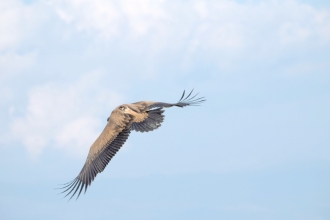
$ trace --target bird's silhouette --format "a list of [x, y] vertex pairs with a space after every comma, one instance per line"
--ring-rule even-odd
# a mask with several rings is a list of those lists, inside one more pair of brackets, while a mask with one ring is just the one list
[[185, 97], [185, 90], [183, 93], [180, 100], [176, 103], [153, 102], [151, 101], [142, 101], [130, 104], [124, 104], [119, 106], [113, 110], [103, 131], [91, 146], [85, 164], [77, 177], [69, 183], [64, 184], [63, 191], [62, 193], [66, 193], [65, 197], [71, 194], [70, 200], [78, 191], [77, 198], [78, 198], [83, 190], [86, 192], [87, 188], [89, 187], [96, 176], [103, 171], [112, 158], [126, 141], [131, 131], [148, 132], [159, 128], [164, 119], [163, 113], [165, 108], [176, 106], [179, 107], [192, 106], [196, 106], [205, 101], [204, 97], [196, 98], [198, 94], [192, 95], [193, 90]]

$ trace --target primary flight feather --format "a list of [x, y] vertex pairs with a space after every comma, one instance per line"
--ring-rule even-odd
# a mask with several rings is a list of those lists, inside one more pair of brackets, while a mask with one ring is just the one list
[[102, 172], [110, 161], [127, 139], [131, 131], [134, 130], [140, 132], [148, 132], [158, 128], [164, 120], [163, 109], [175, 106], [180, 107], [191, 106], [195, 106], [205, 101], [204, 97], [196, 98], [198, 94], [192, 95], [193, 89], [185, 98], [185, 90], [183, 93], [180, 100], [175, 104], [160, 102], [143, 101], [130, 104], [124, 104], [119, 106], [113, 110], [110, 116], [107, 120], [108, 122], [101, 134], [92, 145], [84, 165], [78, 176], [72, 181], [66, 184], [61, 188], [65, 190], [61, 193], [67, 193], [65, 197], [71, 194], [70, 200], [78, 191], [77, 199], [82, 191], [86, 191], [98, 173]]

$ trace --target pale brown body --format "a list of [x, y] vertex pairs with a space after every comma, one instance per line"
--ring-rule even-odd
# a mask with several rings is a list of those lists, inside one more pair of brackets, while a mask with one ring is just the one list
[[[100, 135], [96, 140], [91, 147], [87, 158], [95, 158], [107, 145], [107, 143], [112, 142], [117, 136], [121, 132], [125, 129], [129, 129], [132, 123], [135, 122], [137, 123], [142, 122], [148, 117], [148, 113], [146, 111], [148, 110], [147, 106], [149, 106], [154, 102], [137, 102], [139, 103], [121, 105], [114, 109], [108, 119], [108, 123]], [[125, 110], [120, 110], [120, 107], [125, 107]]]
[[143, 101], [130, 104], [121, 105], [113, 110], [104, 129], [100, 135], [91, 146], [90, 150], [85, 163], [80, 173], [75, 179], [64, 186], [65, 190], [64, 192], [68, 192], [66, 196], [73, 192], [73, 193], [70, 199], [79, 191], [77, 198], [85, 187], [85, 192], [98, 173], [102, 172], [111, 159], [125, 142], [130, 134], [131, 130], [134, 130], [140, 132], [147, 132], [159, 128], [164, 119], [163, 108], [175, 106], [181, 107], [197, 105], [205, 101], [203, 98], [193, 99], [197, 96], [190, 97], [192, 90], [189, 95], [184, 98], [185, 91], [179, 102], [173, 104], [160, 102]]

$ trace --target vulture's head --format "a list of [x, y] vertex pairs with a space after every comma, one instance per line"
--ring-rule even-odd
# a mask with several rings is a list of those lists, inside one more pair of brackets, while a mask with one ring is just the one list
[[112, 117], [114, 121], [120, 120], [124, 120], [126, 119], [133, 120], [133, 122], [138, 122], [142, 121], [149, 116], [147, 112], [140, 112], [138, 108], [133, 104], [124, 104], [119, 106], [112, 111], [111, 115], [107, 120], [108, 122], [110, 119], [110, 117]]
[[127, 114], [131, 116], [133, 116], [137, 114], [137, 110], [133, 107], [126, 104], [125, 104], [118, 106], [116, 109], [116, 111], [122, 114]]

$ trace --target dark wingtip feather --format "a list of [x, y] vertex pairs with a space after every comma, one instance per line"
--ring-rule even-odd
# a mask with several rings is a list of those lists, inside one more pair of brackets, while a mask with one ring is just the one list
[[[73, 180], [67, 183], [62, 184], [58, 184], [58, 185], [62, 185], [63, 187], [57, 188], [52, 188], [55, 189], [62, 189], [66, 188], [77, 179], [73, 179]], [[63, 185], [64, 185], [65, 186], [63, 186]]]
[[181, 98], [178, 103], [177, 103], [174, 105], [180, 107], [191, 106], [200, 106], [198, 105], [206, 101], [207, 100], [203, 97], [195, 98], [199, 93], [192, 95], [192, 94], [194, 90], [193, 88], [190, 93], [186, 96], [184, 96], [185, 94], [185, 90]]
[[57, 195], [62, 194], [67, 192], [67, 194], [62, 198], [66, 198], [68, 196], [74, 191], [74, 192], [71, 196], [68, 201], [71, 200], [73, 196], [77, 193], [78, 189], [80, 189], [77, 198], [78, 199], [80, 195], [82, 190], [86, 184], [86, 191], [87, 189], [87, 184], [83, 183], [80, 179], [76, 178], [75, 179], [69, 182], [64, 184], [59, 184], [61, 185], [65, 185], [64, 187], [58, 188], [54, 188], [57, 189], [65, 189], [61, 192]]
[[[74, 193], [72, 194], [69, 200], [71, 200], [73, 197], [77, 192], [80, 187], [80, 186], [82, 183], [80, 180], [79, 183], [77, 187], [76, 186], [72, 189], [75, 189]], [[67, 194], [69, 194], [72, 192], [70, 191], [71, 192]]]
[[179, 101], [180, 102], [184, 96], [185, 94], [185, 90], [184, 90], [182, 95]]
[[78, 199], [84, 187], [84, 185], [88, 185], [83, 183], [82, 184], [80, 188], [80, 190], [77, 196], [76, 201]]

